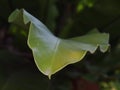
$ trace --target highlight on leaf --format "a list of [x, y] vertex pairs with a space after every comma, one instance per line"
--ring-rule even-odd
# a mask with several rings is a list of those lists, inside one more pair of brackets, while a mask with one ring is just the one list
[[31, 49], [34, 57], [35, 62], [39, 70], [44, 74], [51, 78], [51, 76], [66, 66], [77, 62], [83, 59], [83, 58], [86, 54], [88, 52], [94, 53], [99, 46], [101, 52], [106, 52], [109, 46], [109, 34], [105, 33], [101, 33], [96, 30], [94, 30], [83, 36], [70, 38], [71, 39], [62, 39], [57, 37], [53, 35], [47, 27], [40, 21], [23, 9], [19, 10], [17, 9], [11, 14], [8, 21], [19, 25], [26, 28], [27, 29], [29, 29], [28, 40], [28, 45]]

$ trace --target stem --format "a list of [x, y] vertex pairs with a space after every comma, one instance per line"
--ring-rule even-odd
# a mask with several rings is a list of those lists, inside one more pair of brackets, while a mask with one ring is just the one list
[[48, 89], [46, 90], [53, 90], [52, 85], [52, 79], [49, 79], [48, 82]]

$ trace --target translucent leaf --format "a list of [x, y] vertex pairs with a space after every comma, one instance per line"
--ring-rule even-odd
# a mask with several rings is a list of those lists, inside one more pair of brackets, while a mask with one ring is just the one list
[[86, 35], [84, 36], [67, 39], [61, 39], [57, 37], [55, 37], [45, 25], [34, 17], [24, 10], [23, 9], [21, 10], [16, 10], [11, 14], [9, 18], [9, 22], [12, 22], [26, 27], [29, 28], [28, 43], [28, 45], [32, 50], [35, 62], [37, 66], [42, 73], [46, 75], [50, 78], [52, 74], [53, 74], [60, 70], [69, 64], [75, 63], [81, 60], [85, 55], [87, 51], [94, 53], [98, 46], [100, 46], [100, 50], [103, 52], [104, 52], [108, 49], [109, 45], [108, 43], [109, 37], [109, 35], [105, 33], [100, 33], [96, 30], [94, 30]]

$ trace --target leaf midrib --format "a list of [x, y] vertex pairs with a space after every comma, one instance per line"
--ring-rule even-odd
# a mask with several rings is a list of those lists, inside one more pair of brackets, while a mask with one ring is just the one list
[[[50, 66], [51, 70], [50, 68], [51, 72], [50, 70], [50, 77], [52, 73], [51, 74], [52, 70], [52, 68], [54, 64], [53, 64], [55, 60], [55, 58], [59, 45], [59, 44], [61, 40], [58, 38], [57, 39], [55, 46], [55, 50], [52, 51], [54, 51], [52, 56], [51, 63], [51, 68]], [[54, 49], [54, 48], [53, 47], [53, 49]]]

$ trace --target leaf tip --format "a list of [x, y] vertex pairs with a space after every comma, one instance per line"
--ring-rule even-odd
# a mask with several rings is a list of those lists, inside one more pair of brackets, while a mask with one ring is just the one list
[[51, 75], [48, 75], [49, 80], [51, 80]]
[[16, 18], [18, 14], [19, 10], [17, 9], [12, 13], [11, 14], [8, 18], [8, 22], [13, 22]]

